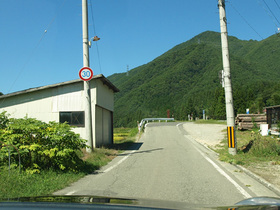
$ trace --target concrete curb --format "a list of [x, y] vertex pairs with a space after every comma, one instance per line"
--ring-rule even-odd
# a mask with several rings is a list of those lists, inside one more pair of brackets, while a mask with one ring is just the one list
[[270, 183], [261, 177], [257, 175], [249, 170], [239, 165], [235, 165], [234, 163], [234, 166], [238, 168], [240, 170], [247, 174], [247, 175], [251, 177], [265, 186], [279, 196], [280, 196], [280, 189], [278, 188], [274, 185]]

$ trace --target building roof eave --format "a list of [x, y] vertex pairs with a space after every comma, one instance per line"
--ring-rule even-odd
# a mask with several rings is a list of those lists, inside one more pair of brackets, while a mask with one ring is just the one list
[[275, 105], [275, 106], [263, 107], [266, 109], [271, 109], [280, 108], [280, 105]]
[[[1, 95], [0, 98], [1, 99], [10, 97], [27, 93], [29, 93], [41, 90], [57, 87], [65, 85], [72, 84], [80, 82], [84, 82], [80, 79], [75, 79], [77, 80], [73, 80], [59, 83], [43, 86], [32, 88], [7, 94]], [[103, 83], [104, 84], [106, 85], [115, 92], [119, 92], [119, 89], [115, 86], [102, 74], [98, 74], [93, 76], [92, 80], [96, 79], [100, 79]]]

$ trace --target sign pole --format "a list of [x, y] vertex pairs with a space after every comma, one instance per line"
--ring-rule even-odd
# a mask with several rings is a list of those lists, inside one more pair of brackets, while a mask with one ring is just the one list
[[[87, 141], [87, 146], [90, 148], [87, 148], [87, 152], [92, 152], [93, 148], [92, 127], [92, 118], [91, 107], [90, 86], [90, 81], [84, 81], [84, 97], [85, 117], [85, 127], [86, 135], [85, 137]], [[82, 18], [83, 38], [83, 66], [85, 67], [89, 67], [89, 55], [88, 28], [88, 9], [87, 0], [82, 0]]]
[[224, 73], [224, 81], [225, 97], [226, 109], [227, 123], [228, 145], [228, 150], [230, 154], [235, 155], [236, 155], [237, 151], [235, 132], [235, 125], [234, 112], [233, 99], [232, 90], [231, 79], [230, 70], [229, 51], [228, 47], [227, 26], [227, 22], [225, 10], [225, 0], [218, 0], [218, 4], [220, 17], [221, 37], [222, 52]]

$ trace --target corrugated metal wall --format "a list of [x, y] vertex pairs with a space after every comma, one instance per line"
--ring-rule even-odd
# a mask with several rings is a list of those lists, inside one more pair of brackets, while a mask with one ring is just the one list
[[96, 141], [96, 146], [99, 147], [103, 145], [113, 144], [113, 127], [112, 116], [114, 114], [110, 111], [98, 106], [96, 106], [96, 119], [95, 117], [96, 123], [95, 122], [96, 127], [96, 131], [95, 135]]

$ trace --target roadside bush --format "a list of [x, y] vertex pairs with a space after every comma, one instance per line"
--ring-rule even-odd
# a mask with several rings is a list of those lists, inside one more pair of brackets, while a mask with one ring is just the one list
[[[44, 123], [44, 122], [31, 118], [26, 117], [22, 119], [9, 119], [0, 129], [0, 139], [1, 143], [0, 158], [0, 163], [7, 165], [8, 163], [8, 152], [10, 152], [13, 163], [19, 164], [18, 157], [18, 151], [20, 154], [21, 164], [26, 171], [30, 173], [40, 173], [40, 170], [45, 169], [64, 170], [77, 172], [83, 162], [76, 153], [76, 151], [86, 147], [85, 140], [80, 139], [79, 135], [74, 133], [69, 125], [65, 123], [63, 124], [55, 122]], [[8, 145], [13, 145], [13, 147]]]
[[2, 129], [6, 127], [8, 122], [9, 122], [8, 115], [7, 117], [6, 112], [2, 112], [1, 114], [0, 112], [0, 129]]
[[280, 140], [275, 136], [261, 136], [257, 128], [256, 130], [250, 131], [236, 131], [238, 149], [237, 151], [237, 155], [230, 155], [228, 151], [228, 146], [226, 138], [223, 141], [223, 145], [220, 145], [214, 150], [220, 154], [219, 156], [220, 160], [231, 163], [243, 165], [248, 165], [261, 162], [268, 162], [272, 161], [275, 165], [280, 163]]

